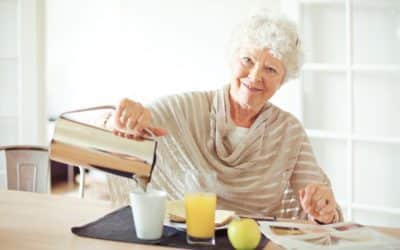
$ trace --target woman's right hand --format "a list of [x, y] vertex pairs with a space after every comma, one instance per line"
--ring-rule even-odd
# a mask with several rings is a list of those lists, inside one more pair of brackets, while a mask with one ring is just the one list
[[167, 134], [166, 130], [162, 128], [155, 128], [151, 126], [151, 121], [152, 119], [150, 110], [146, 108], [141, 104], [130, 99], [124, 98], [120, 102], [115, 113], [114, 118], [114, 126], [113, 133], [120, 136], [132, 139], [143, 139], [145, 135], [149, 135], [145, 130], [149, 130], [156, 136], [163, 136]]

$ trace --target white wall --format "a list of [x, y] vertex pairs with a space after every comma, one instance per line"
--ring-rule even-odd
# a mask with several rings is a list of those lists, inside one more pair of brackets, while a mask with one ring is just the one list
[[43, 22], [44, 0], [19, 1], [17, 0], [2, 0], [0, 3], [0, 145], [24, 144], [43, 145], [47, 144], [45, 132], [46, 123], [45, 112], [43, 57], [43, 41], [44, 35], [43, 30], [44, 24]]
[[51, 116], [70, 109], [102, 104], [115, 104], [123, 97], [130, 97], [145, 103], [159, 96], [184, 91], [218, 88], [228, 81], [227, 63], [225, 59], [225, 46], [229, 34], [236, 23], [256, 8], [267, 8], [279, 11], [279, 0], [244, 0], [236, 1], [222, 0], [218, 1], [152, 0], [143, 1], [121, 0], [53, 0], [47, 2], [47, 65], [47, 77], [48, 111]]
[[32, 1], [20, 1], [19, 6], [19, 46], [20, 64], [19, 73], [19, 114], [20, 124], [19, 139], [18, 144], [36, 144], [47, 145], [46, 130], [46, 116], [45, 112], [46, 106], [45, 94], [44, 57], [44, 0], [34, 0]]
[[0, 131], [8, 131], [6, 132], [0, 132], [0, 145], [16, 144], [18, 140], [18, 105], [16, 100], [18, 95], [18, 46], [17, 48], [18, 40], [17, 24], [18, 22], [18, 7], [16, 1], [1, 1], [0, 4]]

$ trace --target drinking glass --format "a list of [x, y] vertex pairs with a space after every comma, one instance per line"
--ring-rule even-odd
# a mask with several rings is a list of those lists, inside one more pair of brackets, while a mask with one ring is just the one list
[[138, 190], [130, 193], [131, 208], [135, 227], [136, 235], [139, 239], [148, 240], [154, 240], [162, 238], [163, 227], [163, 223], [165, 218], [166, 212], [166, 207], [167, 195], [166, 191], [150, 189], [146, 191]]
[[206, 173], [193, 170], [185, 172], [185, 201], [186, 223], [187, 240], [188, 244], [215, 245], [215, 222], [216, 198], [215, 189], [217, 177], [215, 173]]

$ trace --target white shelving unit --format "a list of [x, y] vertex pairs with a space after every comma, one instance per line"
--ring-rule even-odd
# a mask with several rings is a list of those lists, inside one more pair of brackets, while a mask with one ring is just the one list
[[[399, 72], [400, 70], [400, 65], [388, 65], [390, 64], [384, 65], [360, 65], [354, 64], [350, 66], [350, 67], [353, 72], [357, 71], [360, 72], [369, 72], [373, 71], [378, 72]], [[335, 64], [324, 64], [312, 63], [308, 63], [303, 67], [303, 71], [309, 71], [313, 72], [317, 71], [322, 72], [346, 72], [347, 67], [345, 65]]]
[[281, 8], [287, 15], [298, 23], [305, 50], [305, 63], [301, 78], [295, 83], [300, 91], [300, 117], [312, 142], [318, 161], [330, 178], [337, 198], [344, 211], [347, 220], [354, 220], [367, 224], [394, 226], [400, 226], [400, 199], [397, 194], [399, 190], [397, 183], [400, 176], [400, 138], [400, 100], [397, 96], [400, 90], [400, 1], [388, 0], [377, 1], [369, 0], [283, 0]]

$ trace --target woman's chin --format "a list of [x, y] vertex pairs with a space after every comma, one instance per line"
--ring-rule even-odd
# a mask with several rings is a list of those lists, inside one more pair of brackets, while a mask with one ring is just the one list
[[242, 96], [242, 95], [238, 98], [237, 102], [242, 108], [251, 109], [254, 105], [252, 101], [251, 100], [250, 96]]
[[243, 108], [256, 110], [258, 109], [265, 104], [265, 100], [256, 96], [239, 94], [235, 101], [237, 103]]
[[232, 101], [244, 109], [258, 109], [256, 108], [260, 105], [257, 105], [257, 100], [260, 99], [256, 97], [258, 96], [255, 96], [244, 91], [239, 91], [235, 93], [234, 92], [232, 96], [231, 94], [232, 100]]

